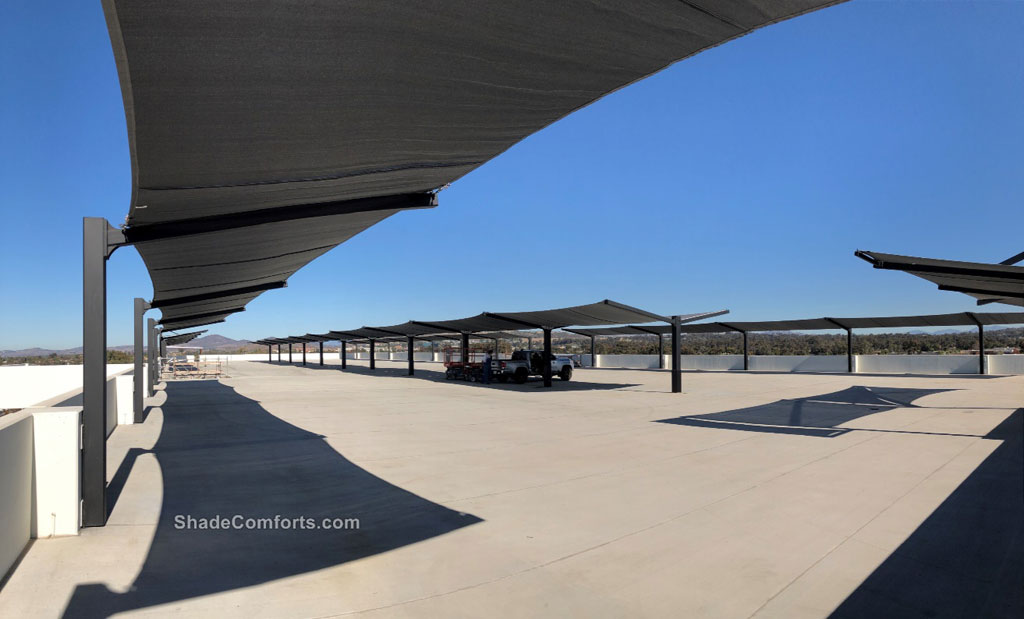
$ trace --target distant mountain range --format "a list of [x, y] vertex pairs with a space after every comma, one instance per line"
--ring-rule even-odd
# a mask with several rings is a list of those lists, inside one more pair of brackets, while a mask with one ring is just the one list
[[[240, 349], [253, 343], [247, 340], [237, 340], [214, 334], [202, 336], [192, 341], [187, 345], [200, 347], [209, 351], [222, 351], [226, 352]], [[60, 356], [65, 355], [74, 355], [82, 353], [82, 347], [56, 350], [52, 349], [34, 348], [15, 350], [0, 350], [0, 357], [41, 357], [53, 354]], [[133, 345], [120, 345], [118, 346], [109, 346], [108, 350], [115, 350], [129, 353], [133, 351]]]

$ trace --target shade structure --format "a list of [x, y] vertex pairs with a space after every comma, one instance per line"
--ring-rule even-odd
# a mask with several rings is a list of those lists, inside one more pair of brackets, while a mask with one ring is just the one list
[[[681, 332], [691, 334], [708, 333], [789, 331], [804, 331], [846, 329], [916, 327], [964, 326], [1024, 324], [1024, 312], [997, 313], [993, 312], [964, 312], [960, 313], [900, 316], [868, 317], [836, 317], [754, 322], [736, 321], [689, 324], [681, 326]], [[572, 329], [569, 331], [588, 336], [635, 335], [649, 333], [669, 334], [672, 327], [663, 325], [650, 325], [641, 327], [635, 326], [594, 329]]]
[[[1007, 264], [992, 264], [925, 258], [867, 251], [858, 251], [854, 254], [871, 263], [876, 268], [880, 269], [904, 271], [937, 284], [939, 289], [967, 294], [977, 299], [979, 304], [996, 302], [1024, 307], [1024, 267]], [[1020, 258], [1016, 255], [1012, 260]]]
[[[671, 334], [672, 329], [671, 325], [630, 325], [592, 329], [570, 328], [564, 330], [581, 335], [588, 336], [617, 335]], [[718, 311], [695, 313], [679, 316], [679, 323], [684, 324], [728, 314], [728, 310], [716, 310]]]
[[170, 346], [178, 345], [187, 343], [195, 339], [208, 331], [206, 330], [200, 330], [187, 333], [164, 336], [161, 337], [162, 342], [167, 345]]
[[153, 304], [161, 307], [166, 325], [184, 326], [224, 320], [267, 290], [281, 286], [298, 269], [347, 239], [403, 209], [435, 206], [435, 191], [495, 157], [523, 138], [604, 95], [689, 56], [772, 23], [834, 3], [830, 0], [637, 1], [625, 4], [592, 0], [479, 2], [452, 0], [412, 3], [389, 0], [313, 0], [284, 7], [276, 0], [233, 3], [199, 1], [103, 0], [122, 91], [132, 167], [132, 195], [124, 233], [126, 242], [136, 245], [153, 279]]
[[595, 303], [548, 310], [517, 312], [486, 312], [470, 317], [453, 320], [421, 321], [410, 321], [425, 334], [438, 333], [476, 333], [530, 329], [556, 329], [571, 326], [585, 326], [639, 322], [669, 321], [669, 318], [610, 300], [604, 300]]

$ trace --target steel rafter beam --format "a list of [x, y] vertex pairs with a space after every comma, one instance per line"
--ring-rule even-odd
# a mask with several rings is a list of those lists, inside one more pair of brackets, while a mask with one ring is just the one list
[[262, 292], [270, 290], [283, 288], [287, 287], [287, 281], [279, 281], [258, 285], [235, 288], [219, 291], [179, 297], [151, 302], [151, 307], [155, 309], [175, 306], [206, 301], [235, 296]]
[[403, 210], [436, 207], [437, 203], [436, 193], [422, 192], [302, 205], [296, 205], [263, 209], [253, 211], [187, 219], [154, 224], [147, 224], [128, 227], [123, 230], [125, 240], [130, 244], [222, 231], [267, 224], [322, 217], [386, 210]]

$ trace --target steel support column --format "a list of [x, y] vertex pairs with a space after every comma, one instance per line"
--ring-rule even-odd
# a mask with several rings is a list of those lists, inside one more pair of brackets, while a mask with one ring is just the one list
[[288, 343], [288, 350], [289, 364], [293, 363], [293, 347], [292, 343]]
[[658, 353], [659, 369], [665, 369], [664, 358], [664, 340], [662, 334], [657, 334], [658, 342]]
[[742, 330], [743, 342], [743, 367], [744, 371], [749, 371], [749, 355], [748, 336], [748, 332]]
[[461, 333], [461, 346], [460, 359], [464, 366], [469, 363], [469, 333]]
[[148, 338], [147, 342], [148, 350], [149, 372], [148, 397], [153, 397], [155, 394], [155, 386], [159, 379], [159, 347], [156, 320], [151, 318], [147, 320]]
[[979, 363], [979, 374], [983, 375], [987, 373], [986, 362], [984, 339], [984, 327], [979, 321], [978, 328]]
[[369, 367], [371, 370], [375, 370], [375, 340], [371, 339], [369, 341]]
[[106, 393], [106, 261], [108, 257], [107, 222], [104, 218], [83, 218], [83, 396], [81, 474], [82, 526], [103, 526], [107, 519], [106, 496], [106, 441], [105, 422], [107, 402]]
[[848, 369], [848, 373], [854, 373], [855, 370], [854, 365], [853, 346], [853, 342], [852, 338], [853, 336], [852, 329], [847, 329], [847, 353]]
[[596, 336], [590, 336], [591, 343], [590, 347], [591, 361], [591, 367], [594, 368], [598, 367], [597, 363], [596, 354]]
[[552, 377], [550, 356], [552, 356], [551, 329], [545, 328], [543, 331], [543, 336], [544, 348], [542, 364], [542, 372], [544, 384], [544, 387], [552, 387]]
[[340, 354], [341, 366], [342, 370], [347, 369], [347, 342], [343, 340], [340, 343]]
[[408, 360], [408, 375], [413, 376], [415, 371], [414, 358], [414, 337], [408, 337], [407, 346], [408, 354], [407, 352]]
[[682, 393], [681, 368], [681, 352], [680, 348], [681, 334], [681, 320], [679, 316], [671, 316], [672, 333], [671, 337], [672, 355], [671, 380], [671, 391], [674, 393]]
[[268, 363], [272, 363], [272, 352], [273, 346], [268, 344]]
[[278, 362], [280, 363], [282, 360], [282, 348], [281, 344], [277, 344], [277, 350]]
[[307, 363], [307, 344], [306, 342], [302, 342], [302, 364], [304, 367]]
[[319, 365], [322, 366], [324, 365], [324, 342], [320, 340], [319, 345]]
[[135, 423], [141, 423], [143, 412], [147, 381], [144, 377], [144, 314], [150, 306], [143, 298], [134, 298], [134, 317], [133, 328], [134, 342], [133, 359], [134, 363], [133, 382], [133, 414]]

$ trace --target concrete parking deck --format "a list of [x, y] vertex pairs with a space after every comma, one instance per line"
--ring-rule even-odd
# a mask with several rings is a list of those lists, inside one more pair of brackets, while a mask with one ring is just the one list
[[[141, 425], [119, 427], [109, 441], [112, 514], [106, 528], [85, 529], [79, 537], [35, 541], [0, 593], [0, 617], [99, 617], [108, 615], [234, 617], [637, 616], [781, 617], [866, 616], [1020, 616], [1024, 609], [1021, 411], [1024, 377], [686, 373], [683, 396], [666, 393], [667, 376], [660, 371], [578, 370], [571, 384], [484, 385], [446, 382], [430, 363], [407, 378], [404, 364], [382, 362], [374, 375], [354, 361], [344, 373], [335, 362], [324, 367], [246, 362], [231, 364], [231, 379], [168, 383]], [[245, 518], [339, 518], [348, 529], [202, 530], [177, 527], [183, 521], [238, 516]]]

